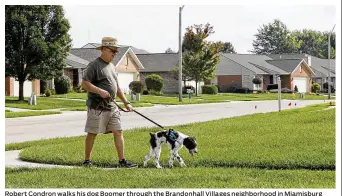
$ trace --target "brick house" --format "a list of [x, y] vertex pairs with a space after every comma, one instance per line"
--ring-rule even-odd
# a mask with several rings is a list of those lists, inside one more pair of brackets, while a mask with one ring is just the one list
[[[216, 77], [210, 83], [218, 85], [221, 91], [227, 92], [228, 87], [232, 86], [249, 88], [251, 90], [266, 90], [268, 84], [276, 84], [277, 76], [279, 75], [281, 79], [281, 87], [293, 90], [297, 86], [299, 92], [311, 92], [312, 76], [315, 74], [311, 68], [303, 58], [293, 59], [282, 59], [272, 58], [266, 55], [244, 54], [221, 54], [220, 58], [220, 62], [217, 67]], [[262, 84], [258, 85], [253, 84], [252, 80], [255, 76], [262, 78]]]
[[[159, 75], [163, 78], [164, 82], [163, 93], [178, 93], [178, 74], [176, 77], [172, 71], [172, 70], [178, 66], [178, 53], [151, 53], [147, 54], [137, 54], [137, 56], [140, 60], [143, 65], [144, 65], [145, 69], [140, 71], [140, 80], [146, 87], [145, 79], [148, 75], [155, 74]], [[197, 91], [199, 95], [201, 92], [201, 86], [204, 85], [204, 82], [199, 82], [197, 85]], [[186, 81], [186, 85], [195, 87], [195, 81]], [[182, 86], [184, 86], [184, 82], [182, 82]]]

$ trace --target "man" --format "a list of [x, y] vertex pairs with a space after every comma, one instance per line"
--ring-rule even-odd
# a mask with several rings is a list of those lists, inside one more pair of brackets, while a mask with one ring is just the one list
[[82, 85], [88, 92], [88, 98], [86, 104], [88, 108], [87, 113], [87, 119], [85, 127], [85, 131], [87, 134], [85, 141], [85, 158], [83, 165], [88, 166], [92, 166], [91, 153], [95, 139], [97, 134], [106, 133], [113, 133], [115, 146], [118, 154], [119, 162], [120, 166], [132, 168], [138, 165], [131, 163], [124, 158], [124, 141], [120, 118], [120, 111], [113, 101], [116, 96], [118, 96], [124, 104], [126, 109], [131, 112], [133, 109], [123, 93], [120, 89], [117, 77], [117, 73], [115, 67], [111, 62], [118, 51], [119, 46], [116, 45], [116, 39], [109, 37], [104, 37], [102, 40], [102, 45], [96, 49], [101, 50], [101, 56], [90, 63], [84, 73]]

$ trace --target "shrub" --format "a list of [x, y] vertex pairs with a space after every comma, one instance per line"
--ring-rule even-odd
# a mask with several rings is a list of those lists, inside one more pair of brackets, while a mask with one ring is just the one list
[[253, 83], [254, 84], [261, 84], [262, 82], [261, 78], [257, 77], [255, 77], [255, 79], [254, 77], [252, 81]]
[[293, 93], [293, 91], [287, 88], [282, 88], [281, 91], [281, 93]]
[[232, 85], [228, 87], [227, 92], [230, 93], [235, 93], [237, 88], [235, 87], [237, 86]]
[[64, 75], [56, 78], [55, 79], [54, 84], [55, 82], [55, 88], [56, 94], [65, 94], [69, 92], [71, 88], [71, 79], [67, 76]]
[[267, 86], [267, 90], [278, 89], [278, 84], [268, 84]]
[[[325, 89], [327, 93], [328, 91], [328, 82], [327, 82], [323, 84], [323, 89]], [[336, 92], [335, 91], [335, 89], [332, 82], [330, 82], [331, 92], [332, 93]]]
[[146, 86], [148, 90], [149, 90], [153, 89], [152, 90], [160, 92], [162, 89], [164, 85], [164, 83], [162, 77], [156, 74], [150, 74], [152, 75], [148, 75], [145, 80]]
[[318, 83], [313, 83], [312, 88], [312, 92], [317, 93], [320, 91], [321, 87]]
[[44, 93], [46, 97], [50, 97], [51, 95], [51, 91], [48, 89], [46, 89]]
[[185, 94], [187, 94], [187, 89], [189, 89], [193, 90], [194, 93], [195, 91], [195, 87], [191, 86], [184, 86], [182, 89], [182, 93]]
[[237, 88], [235, 92], [236, 93], [249, 93], [250, 92], [249, 88], [245, 88], [244, 87], [240, 88]]
[[144, 89], [142, 93], [144, 94], [142, 95], [148, 95], [149, 93], [149, 91], [145, 89], [145, 91]]
[[47, 89], [47, 82], [44, 80], [40, 80], [40, 94], [45, 94], [45, 93]]
[[55, 89], [48, 89], [51, 91], [51, 95], [56, 95], [56, 93]]
[[132, 81], [129, 85], [129, 87], [133, 94], [140, 93], [141, 93], [143, 89], [143, 85], [142, 82], [138, 81]]
[[298, 88], [297, 85], [295, 85], [294, 90], [294, 92], [298, 92]]
[[80, 86], [74, 87], [74, 91], [77, 93], [84, 93], [87, 91], [81, 86], [83, 85], [78, 85]]
[[218, 88], [214, 85], [203, 85], [202, 88], [202, 94], [217, 94], [218, 92]]
[[156, 91], [152, 89], [150, 91], [149, 89], [149, 94], [158, 96], [162, 96], [164, 94], [160, 91]]

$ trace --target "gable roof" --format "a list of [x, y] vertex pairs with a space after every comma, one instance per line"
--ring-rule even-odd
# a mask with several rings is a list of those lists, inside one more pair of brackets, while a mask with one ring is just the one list
[[89, 62], [89, 61], [86, 60], [78, 57], [70, 53], [68, 53], [68, 55], [66, 59], [66, 61], [67, 67], [65, 68], [86, 68], [88, 66]]
[[267, 60], [267, 62], [289, 73], [293, 72], [301, 62], [303, 60], [301, 59], [284, 59], [280, 60]]
[[[124, 45], [118, 45], [121, 47], [130, 47], [135, 54], [147, 54], [150, 53], [145, 50], [137, 48], [132, 46]], [[96, 48], [102, 45], [99, 43], [89, 43], [80, 48]]]
[[245, 54], [221, 54], [239, 64], [252, 71], [256, 74], [267, 74], [276, 73], [283, 74], [287, 74], [289, 73], [271, 64], [267, 63], [267, 60], [272, 60], [271, 58], [265, 55]]
[[[93, 61], [99, 57], [100, 57], [101, 53], [101, 51], [96, 49], [97, 48], [75, 48], [70, 50], [70, 53], [89, 62]], [[118, 64], [128, 52], [137, 64], [139, 69], [145, 69], [144, 67], [134, 53], [130, 48], [131, 47], [120, 47], [122, 48], [118, 48], [118, 53], [117, 53], [112, 61], [112, 62], [116, 67]]]
[[[329, 60], [327, 59], [323, 59], [313, 56], [303, 53], [299, 54], [270, 54], [266, 56], [268, 56], [274, 60], [278, 60], [283, 59], [281, 60], [294, 59], [304, 59], [308, 64], [312, 70], [315, 70], [315, 74], [317, 71], [323, 75], [319, 77], [327, 77], [328, 75], [328, 70]], [[336, 65], [335, 64], [335, 59], [331, 59], [331, 74], [334, 74]]]
[[151, 53], [147, 54], [137, 54], [137, 56], [141, 63], [144, 65], [145, 69], [146, 70], [141, 70], [141, 72], [165, 72], [170, 71], [177, 66], [178, 62], [178, 53]]
[[[84, 59], [90, 62], [93, 61], [101, 55], [101, 51], [94, 48], [75, 48], [70, 50], [70, 53], [76, 56]], [[112, 62], [115, 65], [119, 64], [118, 63], [126, 53], [129, 48], [130, 47], [123, 47], [118, 49], [119, 52], [116, 54]]]

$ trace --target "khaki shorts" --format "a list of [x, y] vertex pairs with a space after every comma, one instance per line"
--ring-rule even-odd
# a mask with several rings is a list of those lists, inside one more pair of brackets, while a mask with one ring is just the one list
[[110, 111], [102, 111], [88, 108], [87, 113], [87, 119], [85, 127], [85, 132], [90, 133], [98, 134], [103, 133], [110, 133], [113, 131], [121, 131], [122, 129], [120, 117], [120, 112], [117, 108]]

